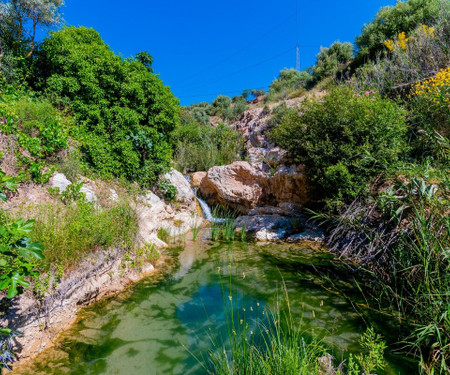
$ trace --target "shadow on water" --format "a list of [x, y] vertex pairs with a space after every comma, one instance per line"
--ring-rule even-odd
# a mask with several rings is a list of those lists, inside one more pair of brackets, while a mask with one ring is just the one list
[[[209, 351], [214, 349], [211, 340], [224, 341], [227, 336], [227, 309], [230, 305], [228, 298], [234, 295], [233, 306], [236, 312], [246, 310], [250, 322], [256, 321], [258, 314], [276, 303], [284, 281], [288, 292], [294, 316], [302, 321], [304, 329], [314, 335], [322, 338], [332, 349], [337, 359], [344, 359], [350, 351], [359, 351], [358, 338], [366, 327], [363, 319], [346, 299], [321, 287], [316, 271], [318, 267], [324, 270], [336, 267], [328, 255], [315, 252], [311, 248], [295, 245], [219, 244], [187, 241], [184, 247], [169, 250], [178, 260], [178, 268], [162, 279], [150, 278], [141, 282], [122, 295], [96, 304], [81, 312], [78, 320], [61, 338], [57, 346], [44, 352], [28, 367], [20, 370], [20, 374], [116, 374], [121, 375], [136, 374], [206, 374], [205, 370], [196, 358], [207, 358]], [[405, 374], [411, 372], [410, 365], [399, 356], [389, 355], [390, 367], [385, 374]]]

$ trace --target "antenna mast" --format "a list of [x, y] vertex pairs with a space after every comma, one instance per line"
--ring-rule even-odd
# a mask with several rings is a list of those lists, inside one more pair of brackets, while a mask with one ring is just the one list
[[300, 71], [300, 51], [298, 33], [298, 0], [296, 0], [296, 27], [295, 31], [296, 39], [296, 70], [299, 71]]

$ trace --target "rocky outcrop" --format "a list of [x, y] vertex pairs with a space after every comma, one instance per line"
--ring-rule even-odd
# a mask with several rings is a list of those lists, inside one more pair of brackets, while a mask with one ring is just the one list
[[[84, 307], [96, 301], [124, 290], [126, 286], [150, 275], [155, 269], [152, 263], [146, 262], [138, 269], [127, 264], [123, 257], [124, 253], [123, 249], [110, 249], [109, 251], [92, 253], [75, 269], [66, 277], [57, 283], [57, 287], [38, 301], [30, 291], [11, 301], [7, 313], [0, 316], [0, 326], [8, 327], [23, 334], [14, 339], [14, 346], [19, 349], [18, 358], [22, 364], [49, 346], [53, 345], [54, 341], [58, 334], [67, 329], [74, 321], [78, 312]], [[155, 264], [157, 268], [163, 266], [163, 262]]]
[[249, 236], [261, 242], [284, 240], [288, 242], [312, 241], [319, 242], [323, 241], [324, 237], [323, 231], [314, 223], [310, 221], [308, 217], [300, 213], [290, 205], [284, 204], [278, 207], [261, 207], [251, 210], [248, 215], [239, 217], [234, 223], [236, 231], [246, 231]]
[[280, 166], [273, 174], [264, 172], [256, 168], [247, 162], [235, 162], [229, 165], [211, 168], [203, 179], [200, 185], [200, 191], [202, 195], [210, 203], [217, 203], [237, 210], [242, 213], [246, 214], [252, 209], [259, 206], [270, 204], [275, 205], [282, 202], [292, 202], [302, 205], [307, 202], [308, 198], [306, 180], [303, 172], [303, 168], [294, 166], [290, 167]]
[[194, 187], [199, 187], [206, 176], [207, 174], [207, 172], [196, 172], [191, 174], [190, 173], [190, 177], [191, 185]]

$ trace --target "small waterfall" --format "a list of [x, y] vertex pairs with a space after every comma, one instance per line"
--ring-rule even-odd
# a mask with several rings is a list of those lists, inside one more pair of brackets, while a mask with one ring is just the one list
[[[212, 223], [221, 223], [226, 222], [226, 219], [222, 218], [215, 218], [212, 213], [211, 209], [207, 203], [203, 199], [199, 198], [197, 193], [199, 188], [195, 187], [193, 189], [194, 195], [199, 203], [200, 207], [201, 207], [204, 218], [208, 221]], [[184, 175], [184, 177], [191, 185], [191, 179], [189, 175]]]
[[207, 221], [217, 223], [221, 223], [226, 221], [226, 219], [220, 218], [216, 218], [214, 217], [208, 204], [202, 199], [198, 197], [197, 192], [197, 188], [194, 188], [194, 194], [198, 201], [202, 210], [204, 217]]

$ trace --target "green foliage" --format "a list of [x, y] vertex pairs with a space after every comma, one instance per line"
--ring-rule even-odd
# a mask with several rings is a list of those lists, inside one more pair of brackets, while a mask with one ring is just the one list
[[[18, 145], [17, 154], [19, 161], [25, 166], [26, 170], [31, 176], [33, 180], [39, 183], [46, 183], [52, 172], [47, 166], [47, 159], [68, 146], [68, 140], [69, 130], [71, 126], [71, 121], [70, 117], [64, 117], [48, 102], [42, 99], [37, 99], [31, 94], [11, 89], [7, 87], [0, 103], [0, 118], [4, 119], [0, 123], [0, 130], [6, 134], [11, 134], [16, 136]], [[26, 151], [27, 157], [20, 152], [19, 147]]]
[[73, 151], [58, 160], [57, 168], [59, 172], [65, 175], [71, 182], [75, 182], [80, 175], [82, 174], [85, 169], [85, 167], [81, 161], [81, 156], [79, 152]]
[[279, 77], [273, 81], [268, 92], [267, 96], [267, 100], [276, 100], [282, 98], [286, 98], [288, 94], [299, 89], [307, 88], [312, 81], [311, 74], [306, 71], [302, 71], [300, 72], [295, 69], [285, 69], [280, 72]]
[[356, 64], [360, 65], [365, 62], [370, 58], [374, 58], [376, 54], [384, 49], [383, 43], [387, 40], [393, 38], [402, 32], [408, 33], [416, 28], [421, 23], [426, 24], [430, 24], [437, 18], [442, 5], [446, 1], [436, 0], [409, 0], [407, 1], [400, 1], [394, 6], [387, 6], [382, 8], [377, 14], [373, 21], [365, 25], [360, 36], [356, 37], [356, 44], [359, 49], [356, 60]]
[[[106, 250], [114, 246], [120, 246], [126, 249], [132, 249], [137, 228], [136, 216], [129, 203], [125, 201], [114, 203], [109, 207], [96, 208], [95, 204], [88, 202], [79, 194], [69, 199], [65, 199], [68, 204], [54, 203], [43, 204], [29, 208], [27, 214], [33, 214], [36, 220], [33, 231], [33, 237], [46, 245], [46, 260], [39, 266], [47, 270], [59, 265], [66, 269], [75, 265], [89, 254], [95, 250], [102, 249]], [[74, 204], [72, 199], [79, 197]]]
[[422, 24], [407, 34], [401, 33], [392, 37], [392, 40], [387, 41], [384, 48], [387, 54], [378, 57], [357, 68], [355, 76], [350, 83], [358, 90], [369, 90], [374, 89], [378, 91], [384, 96], [388, 96], [394, 98], [400, 96], [404, 99], [409, 101], [408, 95], [414, 83], [428, 79], [433, 76], [441, 69], [447, 68], [450, 60], [450, 17], [450, 2], [447, 2], [437, 18], [430, 27]]
[[369, 374], [375, 374], [375, 371], [383, 370], [386, 365], [386, 362], [384, 358], [384, 353], [387, 347], [381, 336], [374, 331], [373, 328], [368, 328], [364, 334], [360, 338], [360, 344], [367, 353], [360, 353], [355, 356], [357, 363], [354, 361], [352, 353], [350, 355], [348, 369], [348, 375]]
[[36, 49], [37, 44], [36, 40], [38, 29], [44, 26], [49, 27], [58, 24], [61, 20], [60, 9], [64, 4], [63, 0], [5, 0], [0, 3], [0, 82], [3, 78], [7, 83], [17, 83], [24, 80], [29, 71], [32, 61], [31, 56]]
[[209, 374], [220, 375], [247, 374], [302, 375], [317, 374], [364, 375], [375, 374], [374, 371], [383, 370], [386, 364], [383, 355], [387, 346], [371, 327], [361, 336], [360, 343], [365, 352], [356, 355], [358, 363], [354, 361], [354, 357], [351, 353], [347, 367], [344, 362], [337, 366], [334, 362], [334, 358], [328, 351], [327, 347], [319, 340], [310, 338], [310, 334], [302, 329], [302, 322], [294, 320], [291, 310], [291, 305], [285, 286], [276, 303], [276, 308], [270, 309], [257, 303], [251, 307], [252, 315], [251, 319], [246, 313], [246, 307], [239, 305], [237, 301], [246, 299], [233, 294], [231, 290], [223, 297], [226, 308], [225, 317], [227, 321], [229, 344], [220, 344], [225, 340], [212, 335], [211, 340], [214, 345], [210, 353], [209, 362], [204, 364]]
[[19, 183], [19, 179], [15, 177], [6, 175], [1, 169], [0, 172], [0, 200], [4, 202], [7, 200], [7, 191], [12, 192], [16, 191], [16, 188]]
[[176, 187], [171, 184], [169, 180], [165, 179], [160, 179], [158, 182], [158, 189], [161, 191], [165, 198], [171, 201], [174, 201], [177, 195], [178, 191]]
[[343, 43], [335, 42], [328, 48], [321, 48], [321, 50], [317, 56], [317, 60], [315, 65], [313, 68], [313, 76], [316, 81], [320, 81], [326, 77], [334, 75], [339, 71], [343, 69], [348, 62], [352, 59], [354, 53], [352, 44], [348, 42]]
[[170, 241], [171, 237], [169, 233], [164, 228], [160, 228], [157, 233], [157, 237], [162, 241], [168, 243]]
[[420, 358], [422, 370], [429, 374], [448, 371], [450, 356], [450, 280], [449, 276], [450, 264], [450, 218], [448, 214], [448, 208], [450, 204], [450, 181], [447, 173], [439, 184], [426, 178], [413, 177], [410, 181], [400, 181], [377, 197], [377, 205], [383, 216], [383, 220], [391, 224], [393, 231], [398, 239], [392, 244], [379, 244], [378, 249], [387, 252], [388, 262], [383, 271], [389, 270], [390, 279], [386, 280], [380, 277], [377, 287], [381, 299], [386, 298], [388, 303], [406, 319], [416, 322], [415, 329], [405, 340]]
[[96, 31], [86, 28], [66, 27], [60, 31], [54, 32], [42, 42], [36, 64], [37, 68], [36, 73], [40, 78], [37, 87], [43, 89], [55, 105], [69, 107], [81, 127], [76, 137], [80, 141], [83, 158], [96, 172], [105, 177], [117, 176], [147, 184], [155, 182], [158, 175], [167, 170], [172, 156], [170, 133], [179, 122], [179, 110], [178, 101], [157, 76], [149, 71], [149, 55], [139, 54], [137, 60], [131, 59], [123, 60], [112, 52]]
[[224, 95], [220, 95], [215, 99], [214, 99], [211, 105], [211, 107], [209, 111], [210, 115], [217, 116], [224, 118], [225, 116], [226, 111], [228, 111], [231, 105], [232, 101], [230, 97]]
[[237, 160], [242, 160], [244, 149], [244, 139], [240, 133], [230, 129], [227, 125], [220, 124], [216, 127], [202, 125], [193, 119], [187, 112], [182, 114], [181, 124], [175, 130], [173, 134], [175, 145], [175, 153], [174, 157], [175, 167], [184, 173], [198, 171], [204, 171], [214, 166], [221, 165], [225, 165]]
[[285, 116], [278, 127], [273, 130], [270, 135], [271, 139], [287, 150], [294, 161], [305, 164], [308, 177], [315, 188], [318, 197], [341, 200], [352, 198], [365, 189], [371, 178], [384, 170], [392, 163], [398, 160], [407, 150], [406, 139], [405, 111], [393, 101], [387, 100], [374, 93], [368, 93], [361, 95], [346, 87], [335, 87], [321, 100], [306, 100], [302, 107], [302, 115], [296, 113]]
[[149, 53], [145, 51], [140, 51], [136, 56], [136, 60], [142, 63], [150, 73], [153, 73], [153, 69], [152, 66], [153, 62], [153, 58]]
[[[1, 210], [0, 215], [0, 291], [7, 290], [7, 297], [10, 299], [22, 292], [24, 287], [28, 287], [30, 284], [27, 278], [36, 278], [39, 274], [36, 269], [36, 262], [44, 258], [43, 252], [44, 246], [37, 242], [33, 242], [28, 236], [33, 229], [34, 221], [21, 219], [14, 221], [7, 217], [5, 213]], [[4, 172], [0, 170], [0, 198], [6, 202], [6, 191], [14, 191], [17, 184], [16, 179], [6, 176]]]

